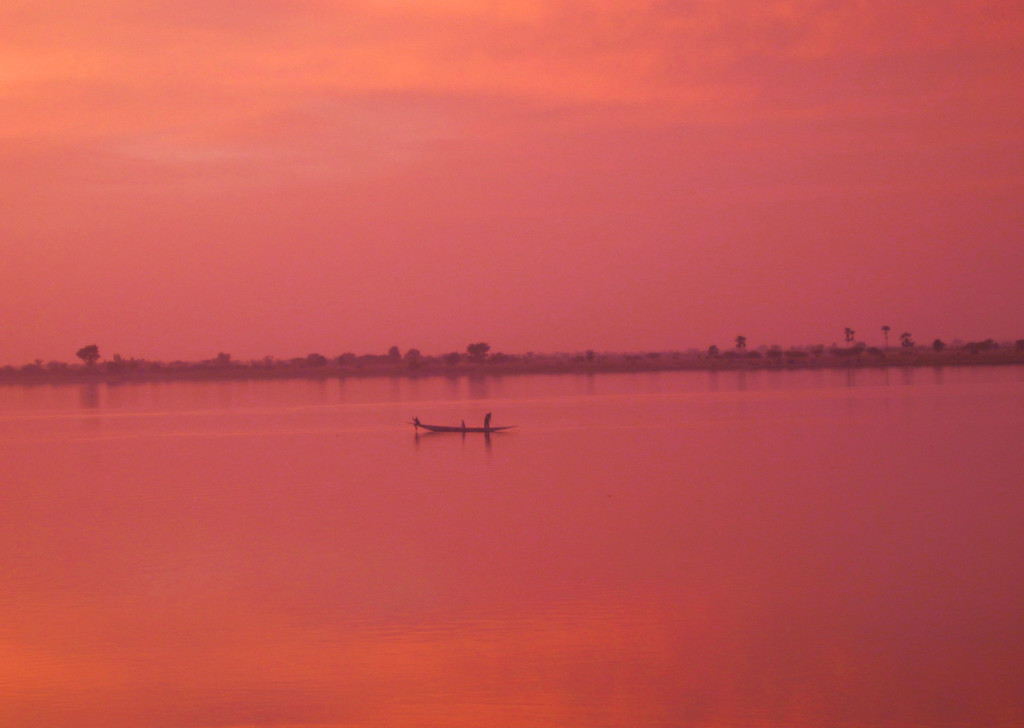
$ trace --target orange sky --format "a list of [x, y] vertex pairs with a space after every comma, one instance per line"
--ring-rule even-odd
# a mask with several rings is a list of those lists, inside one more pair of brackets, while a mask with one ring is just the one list
[[752, 345], [840, 342], [845, 325], [876, 345], [884, 323], [919, 339], [1023, 338], [1024, 123], [1024, 4], [1007, 1], [643, 0], [401, 1], [6, 0], [0, 7], [0, 364], [55, 359], [68, 361], [86, 343], [97, 343], [105, 356], [200, 359], [225, 351], [238, 358], [384, 352], [391, 344], [441, 354], [484, 339], [499, 351], [636, 350], [726, 346], [743, 333]]

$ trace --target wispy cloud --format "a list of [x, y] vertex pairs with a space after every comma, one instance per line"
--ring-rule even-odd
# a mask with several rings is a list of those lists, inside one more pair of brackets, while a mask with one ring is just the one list
[[3, 12], [0, 64], [4, 103], [16, 112], [5, 114], [0, 133], [104, 133], [120, 128], [217, 127], [304, 104], [309, 96], [390, 93], [502, 96], [540, 104], [628, 104], [664, 119], [716, 119], [844, 103], [832, 88], [858, 82], [850, 106], [879, 100], [897, 90], [884, 87], [895, 76], [906, 92], [941, 91], [966, 71], [1004, 77], [1009, 71], [999, 55], [1016, 52], [1024, 35], [1024, 12], [1011, 3], [907, 2], [889, 6], [872, 2], [778, 1], [695, 2], [534, 0], [498, 10], [464, 1], [405, 2], [380, 0], [357, 4], [327, 3], [63, 2], [8, 4]]

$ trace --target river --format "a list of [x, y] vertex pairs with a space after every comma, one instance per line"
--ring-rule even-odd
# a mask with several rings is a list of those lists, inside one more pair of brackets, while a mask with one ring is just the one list
[[[725, 372], [65, 385], [0, 387], [0, 725], [12, 728], [319, 726], [799, 727], [1024, 726], [1024, 367], [969, 368]], [[479, 425], [488, 411], [508, 433], [416, 435], [409, 421]]]

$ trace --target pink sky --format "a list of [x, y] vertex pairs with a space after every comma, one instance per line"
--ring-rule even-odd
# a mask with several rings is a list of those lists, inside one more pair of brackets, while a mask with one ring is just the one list
[[105, 356], [200, 359], [226, 351], [238, 358], [382, 352], [392, 345], [440, 354], [485, 339], [496, 351], [657, 350], [729, 345], [743, 333], [752, 346], [839, 342], [847, 325], [869, 344], [880, 344], [883, 323], [926, 343], [934, 339], [1024, 338], [1024, 82], [1024, 5], [1014, 0], [791, 1], [543, 0], [497, 3], [462, 0], [327, 2], [155, 0], [6, 0], [0, 7], [0, 363], [73, 359], [78, 347], [96, 342]]

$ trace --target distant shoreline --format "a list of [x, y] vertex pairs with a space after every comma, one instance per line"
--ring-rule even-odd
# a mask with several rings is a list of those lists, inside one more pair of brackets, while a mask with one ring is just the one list
[[496, 356], [492, 359], [450, 362], [441, 357], [425, 357], [414, 362], [374, 356], [345, 361], [318, 359], [268, 360], [245, 363], [221, 361], [163, 363], [131, 360], [100, 362], [92, 366], [55, 363], [0, 368], [0, 385], [161, 382], [168, 381], [221, 381], [397, 377], [410, 379], [432, 377], [495, 377], [499, 376], [662, 372], [667, 371], [785, 371], [794, 370], [990, 366], [1024, 364], [1024, 349], [1004, 346], [989, 351], [947, 350], [938, 352], [918, 347], [911, 351], [896, 349], [885, 352], [868, 353], [862, 350], [836, 348], [811, 354], [804, 352], [730, 352], [717, 356], [689, 353], [614, 354], [580, 355]]

